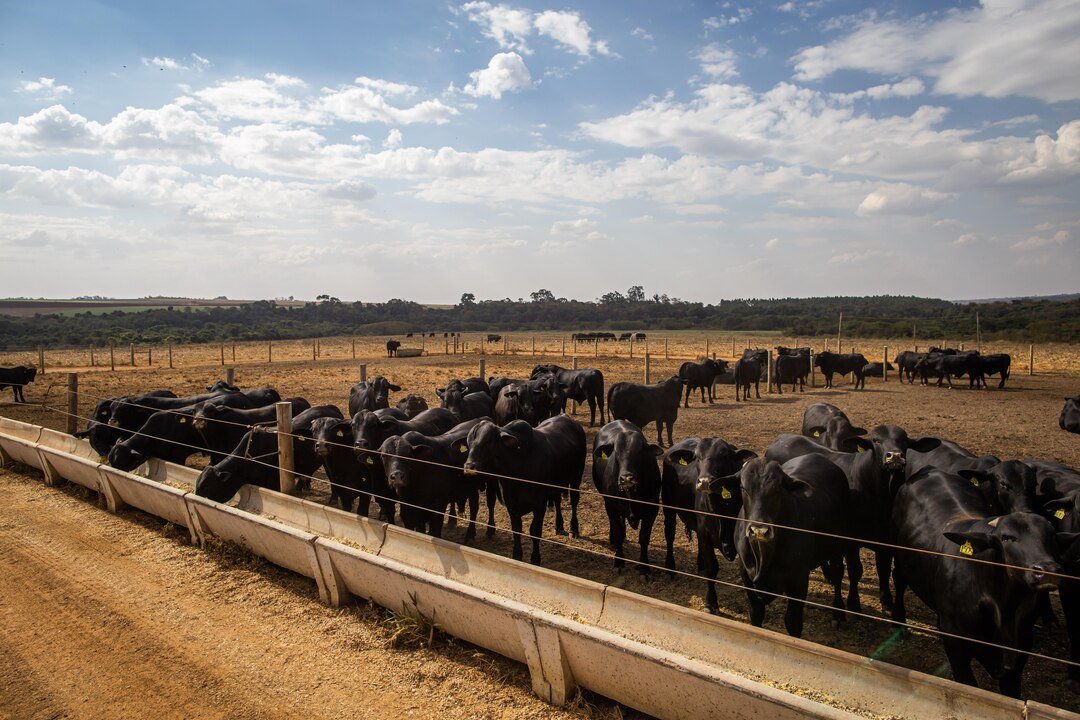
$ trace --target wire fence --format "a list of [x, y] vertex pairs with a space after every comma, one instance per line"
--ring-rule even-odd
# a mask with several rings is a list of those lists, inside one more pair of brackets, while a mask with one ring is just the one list
[[[952, 633], [918, 623], [906, 622], [806, 599], [793, 598], [777, 593], [695, 573], [664, 567], [625, 556], [626, 563], [776, 599], [783, 598], [808, 606], [881, 622], [924, 634], [967, 641], [1008, 652], [1014, 652], [1064, 665], [1080, 667], [1080, 663], [1065, 659]], [[754, 520], [754, 525], [765, 525], [781, 530], [806, 533], [870, 547], [885, 548], [902, 552], [915, 552], [1023, 571], [1030, 568], [958, 554], [953, 554], [874, 541], [804, 528]], [[575, 491], [587, 496], [633, 503], [664, 509], [663, 504], [643, 499], [602, 493], [599, 489], [578, 488], [486, 471], [476, 470], [475, 474], [503, 482], [525, 483], [547, 488], [556, 493]], [[575, 545], [482, 521], [469, 519], [469, 523], [521, 539], [529, 538], [537, 542], [559, 546], [594, 557], [611, 560], [614, 556], [591, 548]], [[372, 498], [437, 515], [446, 512], [404, 501], [400, 497], [378, 494], [371, 489], [362, 490], [313, 475], [292, 471], [294, 476], [324, 485], [366, 494]], [[324, 441], [328, 445], [362, 453], [436, 466], [457, 473], [464, 473], [463, 467], [420, 458], [407, 457], [372, 449], [359, 449], [353, 445]], [[249, 456], [250, 434], [242, 451], [239, 446], [223, 456], [239, 459], [279, 471], [279, 465], [263, 459], [277, 455], [277, 451], [255, 457]], [[145, 433], [141, 430], [123, 430], [130, 436], [140, 436], [177, 445], [198, 453], [210, 453], [209, 447], [180, 442], [172, 438]], [[152, 406], [127, 400], [79, 393], [98, 401], [107, 400], [156, 412], [181, 413], [179, 409], [158, 410]], [[741, 523], [751, 522], [745, 518], [692, 508], [669, 508], [717, 519], [725, 519]], [[249, 433], [264, 424], [248, 424], [217, 418], [202, 418], [207, 421], [242, 427]], [[266, 431], [292, 438], [311, 441], [311, 437], [277, 429]], [[73, 415], [70, 411], [43, 403], [39, 407], [65, 417]], [[92, 427], [98, 419], [75, 413], [75, 417]], [[1043, 573], [1065, 581], [1076, 581], [1071, 574]], [[54, 386], [50, 384], [46, 398]]]

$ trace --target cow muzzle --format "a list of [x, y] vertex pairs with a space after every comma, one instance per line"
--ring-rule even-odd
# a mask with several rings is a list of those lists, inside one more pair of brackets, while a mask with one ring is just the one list
[[471, 461], [467, 461], [463, 466], [463, 470], [464, 474], [469, 475], [474, 475], [478, 473], [478, 468], [477, 463]]
[[750, 540], [761, 542], [768, 542], [772, 540], [774, 536], [773, 529], [766, 525], [748, 524], [747, 529], [747, 535]]
[[201, 432], [206, 429], [206, 420], [202, 418], [197, 418], [193, 420], [193, 425], [195, 429]]
[[108, 425], [112, 427], [116, 427], [116, 428], [120, 427], [120, 423], [115, 419], [111, 419], [108, 421]]
[[885, 468], [892, 471], [903, 469], [906, 464], [906, 460], [902, 452], [889, 451], [884, 454], [883, 461]]
[[1033, 589], [1041, 591], [1046, 590], [1051, 590], [1059, 587], [1061, 578], [1058, 576], [1064, 572], [1062, 567], [1055, 563], [1040, 563], [1033, 566], [1028, 573], [1028, 583]]
[[634, 490], [637, 486], [636, 476], [629, 474], [621, 474], [618, 479], [618, 487], [620, 491], [627, 492]]

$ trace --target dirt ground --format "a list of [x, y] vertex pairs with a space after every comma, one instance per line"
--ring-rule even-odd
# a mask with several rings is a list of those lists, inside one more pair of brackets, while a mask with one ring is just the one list
[[[1007, 390], [968, 391], [965, 383], [952, 390], [868, 379], [866, 390], [808, 388], [805, 393], [766, 394], [763, 384], [761, 399], [735, 404], [731, 386], [719, 386], [717, 404], [703, 406], [698, 395], [675, 424], [675, 439], [712, 434], [760, 453], [779, 432], [798, 432], [805, 406], [823, 400], [842, 407], [856, 424], [869, 428], [885, 421], [903, 426], [911, 435], [930, 434], [947, 437], [979, 453], [993, 453], [1003, 458], [1043, 457], [1080, 468], [1080, 438], [1061, 431], [1056, 424], [1064, 396], [1077, 393], [1079, 368], [1064, 345], [1053, 352], [1061, 371], [1028, 377], [1024, 363], [1016, 364]], [[244, 386], [271, 385], [285, 396], [303, 395], [314, 404], [333, 403], [345, 408], [348, 388], [357, 378], [356, 361], [365, 360], [369, 377], [382, 374], [404, 387], [391, 400], [413, 391], [437, 407], [434, 389], [450, 378], [476, 375], [478, 355], [442, 355], [442, 337], [438, 354], [414, 359], [378, 357], [372, 345], [358, 347], [360, 360], [352, 360], [350, 345], [322, 344], [323, 358], [267, 362], [236, 363], [236, 381]], [[703, 608], [704, 581], [658, 574], [646, 581], [631, 570], [618, 577], [613, 573], [607, 541], [607, 523], [599, 497], [586, 494], [581, 502], [581, 539], [555, 538], [550, 516], [545, 529], [543, 565], [699, 609]], [[889, 623], [867, 618], [849, 618], [837, 632], [827, 611], [807, 608], [806, 639], [929, 673], [949, 674], [940, 643], [929, 633], [897, 633]], [[179, 368], [130, 368], [80, 373], [80, 414], [88, 415], [97, 397], [168, 387], [180, 394], [193, 393], [223, 375], [217, 357], [212, 364]], [[1025, 675], [1025, 696], [1058, 706], [1080, 711], [1080, 698], [1067, 688], [1062, 665], [1033, 658]], [[44, 402], [44, 406], [0, 407], [0, 414], [63, 429], [63, 416], [51, 409], [63, 406], [63, 374], [50, 372], [26, 392], [31, 403]], [[556, 344], [551, 345], [553, 356], [532, 358], [529, 347], [517, 356], [486, 355], [486, 375], [524, 376], [538, 361], [570, 364]], [[735, 563], [721, 562], [719, 595], [722, 615], [746, 622], [747, 607]], [[299, 582], [272, 568], [263, 568], [260, 575], [272, 581], [244, 587], [243, 596], [249, 605], [273, 606], [285, 586]], [[603, 370], [608, 385], [619, 380], [642, 380], [641, 358], [579, 357], [579, 366], [595, 366]], [[289, 626], [293, 638], [318, 639], [329, 633], [322, 618], [336, 613], [319, 606], [309, 582], [301, 614], [318, 619]], [[178, 645], [214, 637], [216, 626], [194, 614], [173, 624], [184, 629], [166, 639]], [[872, 554], [864, 552], [866, 571], [860, 587], [864, 612], [881, 618]], [[1068, 657], [1068, 646], [1061, 626], [1039, 629], [1035, 651], [1056, 657]], [[280, 645], [253, 654], [246, 672], [272, 674], [281, 671]], [[132, 562], [108, 576], [119, 583], [119, 574], [130, 572], [131, 589], [165, 582], [144, 575], [152, 571]], [[675, 373], [682, 358], [664, 360], [654, 341], [650, 368], [654, 381]], [[219, 587], [209, 574], [191, 598], [219, 598], [230, 593], [232, 578], [227, 576]], [[675, 554], [680, 570], [694, 572], [694, 549], [679, 530]], [[201, 562], [199, 554], [175, 540], [165, 540], [181, 569]], [[505, 692], [521, 692], [512, 715], [526, 715], [527, 681], [521, 669]], [[492, 541], [479, 536], [477, 547], [509, 556], [510, 534], [501, 531]], [[933, 627], [934, 615], [909, 595], [909, 619]], [[662, 564], [663, 520], [658, 520], [652, 539], [652, 561]], [[811, 600], [828, 604], [832, 595], [819, 577], [811, 582]], [[782, 632], [782, 600], [771, 605], [765, 627]], [[20, 653], [37, 652], [42, 636], [27, 635], [13, 643]], [[76, 502], [52, 509], [64, 527], [81, 508]], [[55, 502], [56, 491], [38, 487], [29, 493], [40, 503]], [[81, 582], [91, 582], [95, 575], [77, 564], [69, 571]], [[462, 683], [490, 682], [474, 664]], [[23, 527], [11, 506], [2, 528]], [[312, 499], [327, 499], [327, 487], [316, 483]], [[244, 708], [259, 700], [249, 693], [235, 698]], [[704, 341], [683, 338], [687, 356]], [[486, 701], [473, 699], [475, 714], [488, 712]], [[106, 658], [122, 649], [105, 644], [99, 655]], [[445, 531], [448, 539], [462, 540], [462, 528]], [[77, 615], [92, 612], [88, 605], [75, 605], [70, 611]], [[158, 673], [131, 681], [152, 686]], [[504, 513], [495, 515], [500, 529], [509, 527]], [[583, 489], [591, 490], [591, 471], [587, 468]], [[213, 716], [216, 706], [207, 702], [201, 712]], [[754, 345], [772, 347], [779, 342], [772, 338]], [[108, 523], [124, 526], [125, 518], [108, 518]], [[980, 675], [981, 685], [994, 688], [986, 676]], [[447, 696], [432, 686], [440, 703]]]

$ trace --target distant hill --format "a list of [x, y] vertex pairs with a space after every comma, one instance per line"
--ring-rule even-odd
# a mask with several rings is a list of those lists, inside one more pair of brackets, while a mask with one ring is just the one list
[[970, 303], [982, 304], [1002, 302], [1009, 302], [1021, 300], [1029, 300], [1038, 301], [1043, 300], [1053, 302], [1065, 302], [1080, 299], [1080, 293], [1070, 293], [1066, 294], [1047, 295], [1033, 296], [1025, 296], [994, 298], [988, 298], [964, 300], [957, 300], [956, 302], [965, 304]]

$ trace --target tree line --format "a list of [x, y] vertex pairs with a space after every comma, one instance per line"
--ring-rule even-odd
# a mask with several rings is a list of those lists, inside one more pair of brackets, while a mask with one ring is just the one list
[[845, 337], [911, 337], [914, 331], [919, 338], [975, 338], [977, 312], [982, 334], [985, 339], [1080, 342], [1080, 300], [1011, 300], [975, 304], [907, 296], [727, 299], [711, 304], [681, 300], [663, 295], [646, 296], [641, 285], [624, 292], [611, 291], [592, 302], [560, 298], [544, 288], [530, 294], [530, 298], [477, 300], [473, 293], [465, 293], [454, 306], [431, 306], [397, 298], [381, 303], [345, 302], [326, 294], [302, 306], [281, 306], [272, 301], [258, 301], [238, 307], [152, 309], [136, 312], [53, 314], [18, 317], [0, 315], [0, 349], [137, 343], [150, 344], [289, 339], [346, 335], [403, 335], [409, 332], [565, 331], [627, 330], [776, 331], [799, 337], [835, 335], [841, 311]]

